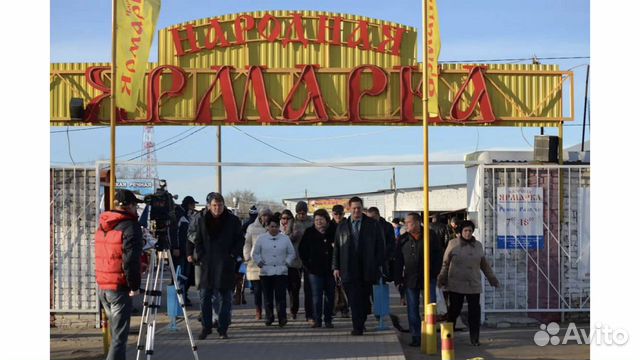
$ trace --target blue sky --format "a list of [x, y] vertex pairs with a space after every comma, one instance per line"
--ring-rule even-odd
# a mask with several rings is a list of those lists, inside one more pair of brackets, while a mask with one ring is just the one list
[[[589, 2], [573, 0], [505, 0], [487, 1], [439, 1], [442, 43], [441, 61], [540, 57], [590, 56]], [[420, 160], [422, 155], [422, 136], [420, 127], [241, 127], [244, 131], [285, 151], [313, 161], [398, 160]], [[252, 189], [259, 198], [277, 200], [287, 197], [302, 196], [306, 188], [310, 195], [334, 194], [383, 189], [389, 186], [391, 171], [357, 172], [329, 169], [287, 168], [229, 168], [223, 170], [223, 192], [239, 189]], [[243, 11], [284, 9], [299, 10], [322, 10], [355, 14], [397, 22], [419, 28], [421, 23], [421, 2], [400, 0], [391, 2], [357, 1], [216, 1], [174, 1], [164, 0], [157, 28], [195, 19]], [[51, 4], [51, 62], [110, 62], [111, 9], [109, 1], [53, 0]], [[430, 127], [430, 160], [462, 160], [465, 153], [486, 149], [531, 149], [538, 128], [440, 128]], [[223, 161], [280, 162], [294, 162], [299, 161], [263, 145], [230, 127], [223, 127]], [[160, 176], [167, 179], [171, 191], [181, 196], [189, 194], [200, 200], [215, 187], [215, 168], [183, 168], [159, 167]], [[157, 152], [158, 161], [214, 161], [216, 157], [215, 127], [199, 132], [185, 140]], [[91, 162], [109, 157], [109, 129], [69, 132], [72, 157], [76, 163]], [[573, 60], [549, 60], [542, 63], [557, 64], [564, 70], [575, 68], [575, 121], [564, 129], [565, 145], [580, 143], [582, 127], [573, 125], [581, 124], [587, 59]], [[432, 166], [430, 181], [432, 185], [467, 182], [463, 166]], [[118, 128], [118, 155], [138, 150], [142, 147], [142, 127]], [[51, 163], [61, 165], [71, 162], [66, 133], [51, 133]], [[397, 183], [401, 188], [422, 185], [421, 167], [397, 168]], [[187, 130], [183, 127], [157, 127], [155, 131], [156, 143]], [[150, 61], [156, 60], [158, 50], [154, 44]], [[556, 134], [556, 129], [546, 129], [546, 134]], [[66, 128], [50, 128], [58, 132]]]

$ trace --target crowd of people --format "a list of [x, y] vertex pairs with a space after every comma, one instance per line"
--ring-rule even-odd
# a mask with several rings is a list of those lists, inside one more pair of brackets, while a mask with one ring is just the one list
[[[182, 273], [189, 278], [185, 293], [185, 304], [189, 307], [188, 287], [194, 284], [199, 291], [201, 331], [197, 337], [202, 341], [216, 329], [220, 339], [227, 339], [233, 303], [243, 305], [245, 288], [250, 287], [254, 295], [255, 319], [269, 326], [285, 327], [289, 319], [297, 320], [301, 288], [303, 292], [305, 318], [311, 328], [333, 328], [334, 316], [351, 317], [351, 336], [362, 336], [366, 330], [365, 324], [372, 307], [372, 287], [380, 281], [395, 283], [401, 295], [401, 301], [406, 307], [412, 346], [420, 346], [420, 297], [424, 284], [424, 224], [430, 233], [429, 250], [430, 298], [433, 303], [436, 298], [436, 285], [444, 290], [448, 311], [443, 319], [455, 323], [465, 299], [468, 303], [470, 340], [473, 345], [479, 345], [481, 271], [486, 276], [490, 284], [497, 287], [499, 283], [485, 257], [483, 247], [473, 236], [475, 225], [471, 221], [452, 218], [449, 225], [435, 217], [425, 225], [419, 213], [411, 212], [404, 218], [387, 222], [376, 207], [365, 208], [362, 198], [354, 197], [348, 200], [349, 217], [345, 217], [345, 208], [337, 204], [330, 212], [319, 208], [310, 217], [307, 204], [302, 200], [295, 205], [295, 216], [289, 209], [276, 214], [267, 208], [252, 209], [249, 220], [243, 224], [225, 205], [224, 196], [213, 191], [206, 197], [206, 208], [195, 212], [196, 201], [188, 195], [175, 210], [177, 222], [171, 247], [175, 264], [182, 266]], [[140, 201], [129, 190], [117, 190], [113, 210], [103, 212], [96, 236], [96, 268], [100, 299], [112, 323], [112, 342], [110, 351], [123, 355], [131, 310], [131, 298], [140, 288], [140, 259], [142, 240], [134, 210]]]

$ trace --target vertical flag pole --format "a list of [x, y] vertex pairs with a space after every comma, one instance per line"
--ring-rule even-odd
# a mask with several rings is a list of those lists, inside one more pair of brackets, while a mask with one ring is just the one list
[[[221, 142], [221, 125], [218, 125], [217, 130], [217, 159], [218, 163], [222, 163], [221, 149], [222, 151]], [[218, 164], [217, 169], [217, 189], [218, 193], [222, 194], [222, 166]]]
[[[112, 0], [112, 42], [111, 87], [110, 116], [110, 163], [109, 196], [109, 203], [105, 208], [110, 209], [115, 197], [115, 187], [116, 169], [115, 160], [116, 124], [116, 103], [115, 99], [116, 95], [116, 26], [117, 13], [116, 12], [117, 0]], [[103, 325], [103, 344], [105, 355], [107, 354], [111, 343], [110, 332], [110, 325], [104, 309], [102, 309]]]
[[424, 243], [423, 247], [424, 267], [424, 286], [423, 295], [424, 301], [425, 317], [422, 323], [421, 344], [421, 351], [429, 355], [437, 354], [437, 341], [435, 325], [435, 305], [430, 303], [432, 301], [430, 293], [430, 261], [429, 257], [430, 251], [429, 222], [429, 196], [428, 192], [429, 182], [429, 143], [428, 120], [429, 115], [428, 98], [429, 83], [428, 80], [428, 46], [429, 36], [434, 34], [429, 34], [428, 21], [428, 13], [431, 0], [423, 0], [422, 7], [423, 23], [423, 37], [422, 76], [423, 83], [422, 96], [423, 134], [423, 195], [424, 209], [423, 214], [424, 230], [423, 239]]
[[113, 0], [112, 11], [112, 42], [111, 87], [110, 118], [110, 186], [110, 202], [113, 202], [115, 194], [116, 164], [115, 154], [116, 134], [116, 25], [117, 27], [116, 20], [117, 15], [116, 12], [117, 0]]
[[[428, 185], [429, 172], [428, 163], [428, 143], [429, 139], [428, 130], [428, 99], [427, 56], [427, 5], [428, 0], [423, 0], [422, 9], [423, 45], [422, 68], [422, 80], [423, 85], [422, 94], [423, 137], [423, 199], [424, 209], [423, 213], [424, 231], [423, 239], [424, 243], [423, 247], [424, 253], [424, 290], [423, 294], [424, 304], [426, 310], [430, 302], [429, 279], [429, 237], [428, 224], [429, 208]], [[425, 317], [422, 324], [421, 349], [423, 353], [428, 353], [427, 348], [427, 315], [425, 310]]]

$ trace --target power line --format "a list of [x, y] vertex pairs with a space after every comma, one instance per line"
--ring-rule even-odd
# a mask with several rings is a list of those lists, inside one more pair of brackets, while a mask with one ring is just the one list
[[261, 135], [260, 136], [256, 135], [256, 137], [267, 139], [287, 141], [297, 142], [314, 141], [322, 141], [335, 140], [347, 138], [357, 137], [387, 133], [391, 131], [398, 130], [405, 127], [394, 127], [396, 128], [369, 132], [352, 134], [332, 136], [326, 137], [304, 138], [291, 138]]
[[[314, 162], [293, 154], [289, 153], [263, 141], [256, 137], [242, 130], [236, 126], [230, 126], [239, 132], [267, 146], [277, 151], [289, 156], [305, 162], [313, 164]], [[366, 172], [369, 171], [388, 171], [393, 168], [375, 169], [355, 169], [345, 168], [334, 166], [329, 166], [329, 167], [341, 170]]]
[[[126, 161], [132, 161], [140, 158], [147, 155], [149, 153], [153, 153], [173, 145], [181, 141], [186, 139], [191, 136], [205, 129], [207, 127], [205, 126], [204, 126], [200, 128], [187, 135], [182, 138], [179, 139], [164, 146], [157, 148], [156, 147], [154, 151], [147, 152], [135, 157], [129, 159]], [[87, 161], [85, 162], [81, 162], [81, 164], [90, 163], [93, 161]], [[55, 163], [60, 163], [64, 164], [69, 162], [52, 162]], [[130, 154], [124, 154], [117, 157], [122, 157]], [[174, 138], [179, 135], [175, 135], [177, 136], [173, 136], [173, 139]], [[185, 132], [180, 133], [184, 135]], [[138, 151], [133, 152], [137, 154]], [[76, 165], [75, 161], [73, 164]], [[192, 129], [187, 130], [188, 131]], [[162, 140], [165, 141], [167, 140]]]
[[152, 151], [149, 151], [145, 153], [135, 157], [129, 159], [126, 161], [132, 161], [152, 153], [154, 153], [165, 148], [175, 144], [181, 141], [186, 139], [191, 136], [207, 128], [206, 126], [202, 126], [202, 127], [183, 137], [162, 147], [156, 148]]
[[529, 147], [533, 147], [526, 138], [524, 134], [523, 127], [520, 127], [520, 130], [522, 138], [528, 145]]
[[[485, 59], [463, 60], [440, 60], [439, 63], [470, 63], [491, 62], [514, 61], [519, 61], [532, 60], [533, 57], [529, 57], [527, 58], [515, 58], [493, 59]], [[538, 60], [560, 60], [581, 59], [590, 59], [590, 56], [566, 56], [564, 57], [535, 57]]]
[[67, 144], [68, 150], [68, 154], [70, 158], [73, 165], [75, 166], [76, 164], [72, 156], [71, 145], [71, 143], [69, 133], [69, 127], [67, 126], [66, 130]]
[[108, 126], [90, 127], [84, 127], [79, 129], [75, 129], [69, 130], [67, 125], [67, 130], [60, 130], [50, 131], [50, 134], [68, 132], [83, 131], [100, 129], [109, 128]]
[[[156, 146], [164, 143], [180, 136], [194, 129], [196, 127], [190, 127], [190, 128], [176, 135], [174, 135], [157, 143], [156, 142]], [[139, 149], [141, 150], [135, 150], [135, 151], [124, 154], [118, 155], [117, 158], [121, 158], [130, 155], [135, 154], [141, 151], [144, 151], [144, 149]]]
[[[156, 146], [166, 142], [178, 137], [194, 129], [196, 127], [190, 127], [190, 128], [176, 135], [174, 135], [157, 143]], [[136, 150], [132, 152], [127, 153], [116, 156], [116, 158], [121, 158], [130, 155], [138, 153], [141, 151], [144, 151], [144, 149], [140, 150]], [[156, 151], [165, 148], [178, 142], [184, 139], [181, 139], [168, 145], [156, 149]], [[76, 166], [76, 162], [74, 162], [69, 149], [69, 155], [72, 161], [71, 163]], [[89, 163], [93, 161], [86, 161], [84, 162], [80, 162], [80, 164]], [[135, 159], [146, 155], [146, 152], [138, 157], [134, 158]], [[199, 129], [195, 131], [192, 133], [194, 134], [203, 129]], [[59, 163], [70, 163], [68, 162], [56, 162]], [[69, 141], [68, 134], [67, 135], [68, 142]], [[193, 134], [189, 134], [186, 138]], [[91, 129], [96, 129], [95, 127]], [[68, 131], [73, 131], [72, 129]], [[133, 159], [129, 159], [129, 161], [131, 160]], [[82, 130], [84, 129], [79, 129]]]

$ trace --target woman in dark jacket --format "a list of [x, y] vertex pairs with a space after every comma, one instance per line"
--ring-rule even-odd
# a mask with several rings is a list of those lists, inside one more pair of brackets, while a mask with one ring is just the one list
[[330, 218], [328, 212], [322, 208], [314, 212], [314, 226], [305, 230], [299, 248], [300, 257], [302, 261], [305, 271], [309, 271], [313, 302], [313, 317], [314, 321], [311, 327], [318, 328], [322, 326], [322, 316], [324, 312], [324, 319], [325, 327], [332, 328], [333, 307], [335, 295], [335, 281], [332, 274], [332, 267], [333, 245], [334, 234], [329, 229], [329, 224]]

